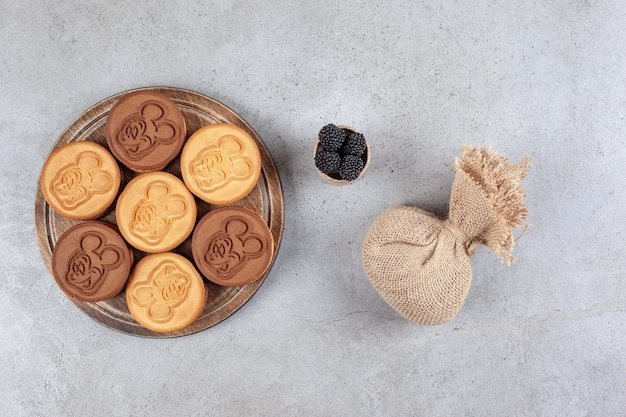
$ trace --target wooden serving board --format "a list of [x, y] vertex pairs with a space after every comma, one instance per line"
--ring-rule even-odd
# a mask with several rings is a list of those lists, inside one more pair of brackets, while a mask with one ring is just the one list
[[[177, 104], [186, 120], [188, 137], [199, 128], [207, 124], [224, 122], [236, 125], [247, 131], [255, 141], [261, 153], [262, 163], [261, 175], [256, 186], [248, 196], [233, 205], [245, 207], [256, 212], [266, 221], [273, 235], [275, 247], [272, 259], [273, 264], [279, 247], [282, 235], [284, 210], [282, 188], [276, 167], [268, 151], [260, 137], [237, 113], [213, 99], [195, 92], [174, 88], [159, 87], [140, 89], [158, 92], [166, 95]], [[241, 287], [223, 287], [204, 280], [207, 293], [207, 299], [203, 312], [193, 324], [184, 329], [169, 333], [160, 333], [149, 330], [138, 324], [131, 315], [127, 306], [124, 291], [114, 298], [98, 302], [82, 302], [71, 297], [67, 298], [85, 314], [103, 325], [126, 334], [155, 338], [166, 338], [191, 334], [215, 325], [233, 314], [251, 298], [263, 283], [271, 269], [271, 264], [266, 273], [257, 281]], [[73, 141], [93, 141], [106, 147], [105, 128], [108, 113], [114, 104], [128, 91], [103, 100], [84, 112], [65, 130], [52, 147], [51, 151]], [[52, 253], [57, 241], [64, 232], [80, 221], [68, 219], [54, 212], [46, 202], [38, 184], [35, 199], [35, 222], [37, 239], [42, 258], [51, 274]], [[191, 236], [173, 251], [184, 256], [193, 263], [191, 248]], [[217, 207], [197, 199], [198, 211], [197, 220], [212, 209]], [[120, 190], [138, 174], [127, 169], [120, 164], [124, 177]], [[164, 170], [181, 178], [178, 158], [168, 165]], [[109, 212], [97, 219], [115, 224], [114, 204]], [[147, 254], [134, 249], [135, 262]]]

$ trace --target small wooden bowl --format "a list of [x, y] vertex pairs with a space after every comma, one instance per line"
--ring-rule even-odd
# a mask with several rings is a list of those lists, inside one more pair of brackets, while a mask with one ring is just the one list
[[[325, 174], [318, 169], [314, 161], [314, 165], [318, 173], [324, 180], [332, 184], [336, 184], [341, 185], [349, 184], [361, 178], [367, 169], [369, 165], [370, 157], [370, 148], [366, 138], [366, 147], [365, 151], [361, 157], [364, 163], [364, 166], [357, 178], [351, 181], [340, 178], [338, 170], [333, 171], [329, 174]], [[314, 159], [318, 152], [325, 150], [324, 146], [320, 143], [319, 138], [315, 143], [313, 151], [313, 157]], [[346, 130], [351, 132], [360, 133], [360, 132], [353, 128], [348, 126], [338, 125], [337, 127], [345, 131]]]

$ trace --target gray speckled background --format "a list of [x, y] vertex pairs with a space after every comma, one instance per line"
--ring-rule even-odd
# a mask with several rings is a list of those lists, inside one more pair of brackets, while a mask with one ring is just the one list
[[[0, 213], [0, 252], [4, 273], [0, 283], [0, 416], [79, 416], [218, 415], [491, 416], [516, 415], [619, 416], [626, 411], [626, 271], [624, 265], [626, 188], [626, 3], [619, 1], [425, 1], [361, 2], [210, 1], [92, 2], [0, 0], [0, 178], [3, 195]], [[225, 322], [194, 335], [168, 340], [149, 340], [113, 332], [85, 316], [62, 295], [47, 272], [36, 246], [33, 219], [34, 192], [40, 169], [52, 144], [66, 127], [87, 108], [114, 93], [155, 84], [186, 88], [211, 96], [237, 111], [262, 136], [278, 167], [284, 188], [285, 220], [282, 246], [268, 279], [251, 301]], [[514, 248], [519, 261], [506, 268], [487, 247], [479, 248], [473, 259], [474, 280], [463, 309], [452, 323], [434, 327], [420, 327], [401, 318], [374, 291], [361, 268], [360, 245], [371, 222], [388, 206], [407, 203], [445, 215], [453, 176], [452, 162], [463, 144], [490, 145], [516, 162], [529, 154], [534, 165], [524, 184], [532, 227]], [[311, 153], [317, 131], [328, 122], [355, 126], [368, 137], [374, 157], [364, 178], [347, 187], [323, 183], [312, 166]]]

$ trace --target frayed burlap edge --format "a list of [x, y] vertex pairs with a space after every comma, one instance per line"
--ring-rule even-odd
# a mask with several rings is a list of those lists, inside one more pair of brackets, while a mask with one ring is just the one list
[[479, 241], [492, 249], [500, 259], [508, 265], [516, 260], [511, 254], [515, 242], [512, 232], [512, 228], [529, 227], [524, 224], [528, 212], [524, 204], [526, 194], [520, 184], [527, 174], [531, 166], [528, 155], [517, 165], [510, 163], [506, 157], [494, 151], [491, 147], [483, 148], [467, 145], [463, 145], [463, 156], [455, 158], [455, 168], [468, 174], [472, 179], [484, 192], [491, 204], [493, 211], [493, 222], [486, 234], [479, 237]]

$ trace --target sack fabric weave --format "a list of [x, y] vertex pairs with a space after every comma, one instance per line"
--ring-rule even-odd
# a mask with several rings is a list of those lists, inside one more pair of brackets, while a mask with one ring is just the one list
[[519, 185], [530, 169], [530, 160], [527, 156], [519, 165], [510, 164], [506, 158], [489, 148], [463, 146], [463, 155], [455, 160], [456, 172], [451, 194], [448, 219], [442, 220], [428, 212], [410, 206], [399, 206], [388, 209], [377, 218], [369, 229], [362, 248], [362, 259], [365, 270], [372, 284], [386, 302], [406, 318], [418, 324], [432, 325], [448, 322], [454, 318], [464, 302], [472, 280], [471, 256], [478, 244], [483, 244], [491, 248], [501, 260], [508, 265], [515, 260], [511, 254], [514, 244], [512, 228], [523, 227], [527, 212], [524, 203], [526, 195]]

